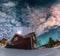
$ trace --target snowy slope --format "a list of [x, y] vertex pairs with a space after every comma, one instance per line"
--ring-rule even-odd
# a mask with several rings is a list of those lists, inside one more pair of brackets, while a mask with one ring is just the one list
[[39, 49], [35, 50], [24, 50], [12, 49], [0, 48], [0, 56], [60, 56], [60, 47], [58, 47], [56, 48], [45, 49], [37, 50]]

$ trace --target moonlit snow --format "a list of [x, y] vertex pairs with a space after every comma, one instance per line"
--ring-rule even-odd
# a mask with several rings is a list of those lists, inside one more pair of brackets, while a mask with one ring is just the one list
[[41, 49], [31, 50], [23, 50], [13, 49], [9, 49], [1, 47], [0, 50], [0, 56], [60, 56], [60, 46], [58, 47], [53, 48], [47, 49], [49, 48], [45, 49]]

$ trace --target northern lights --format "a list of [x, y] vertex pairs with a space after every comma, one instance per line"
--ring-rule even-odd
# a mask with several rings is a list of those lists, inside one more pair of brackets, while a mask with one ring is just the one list
[[55, 31], [58, 30], [59, 32], [60, 28], [59, 30], [60, 26], [60, 12], [59, 14], [60, 10], [59, 12], [60, 7], [60, 3], [56, 0], [32, 0], [34, 1], [30, 0], [17, 0], [19, 1], [15, 0], [1, 0], [0, 3], [0, 39], [5, 38], [10, 39], [13, 35], [17, 33], [20, 34], [24, 35], [30, 33], [31, 32], [35, 32], [36, 33], [38, 42], [36, 43], [41, 44], [38, 46], [46, 44], [48, 41], [50, 36], [51, 37], [53, 38], [51, 39], [57, 40], [57, 38], [60, 42], [59, 34]]
[[38, 44], [41, 44], [38, 46], [43, 45], [44, 45], [48, 43], [50, 36], [55, 42], [56, 40], [60, 41], [60, 36], [59, 38], [60, 35], [56, 32], [59, 31], [60, 31], [60, 26], [56, 27], [58, 28], [52, 28], [48, 31], [50, 32], [47, 32], [39, 36], [38, 37]]

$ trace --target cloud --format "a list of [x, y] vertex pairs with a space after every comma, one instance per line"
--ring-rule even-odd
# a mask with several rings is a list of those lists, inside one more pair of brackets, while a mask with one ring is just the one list
[[[59, 26], [60, 24], [60, 9], [59, 11], [60, 7], [60, 4], [56, 3], [58, 4], [55, 4], [49, 8], [50, 7], [42, 8], [44, 9], [40, 8], [30, 8], [27, 4], [27, 9], [23, 9], [22, 11], [26, 12], [22, 14], [24, 15], [21, 16], [24, 16], [24, 20], [26, 18], [28, 20], [25, 20], [29, 22], [29, 26], [31, 26], [35, 31], [37, 35], [40, 35], [48, 31], [50, 31], [48, 30], [52, 28], [51, 27], [55, 26]], [[28, 15], [27, 16], [27, 14], [28, 14]], [[46, 19], [47, 19], [47, 20], [46, 21]]]
[[3, 16], [1, 17], [6, 17], [6, 13], [0, 11], [0, 17]]
[[8, 3], [3, 3], [4, 6], [9, 7], [14, 7], [16, 4], [13, 2], [9, 1]]
[[[27, 7], [25, 8], [22, 7], [22, 8], [20, 8], [20, 10], [16, 8], [13, 7], [16, 6], [15, 2], [11, 2], [10, 0], [8, 3], [3, 3], [2, 9], [4, 9], [4, 11], [3, 12], [0, 12], [0, 16], [1, 18], [0, 19], [2, 19], [3, 18], [3, 20], [5, 20], [6, 21], [6, 24], [5, 23], [3, 23], [4, 24], [4, 26], [6, 26], [7, 25], [8, 27], [7, 27], [10, 30], [10, 28], [9, 25], [13, 26], [14, 31], [16, 29], [17, 31], [22, 31], [22, 34], [26, 34], [35, 31], [37, 35], [40, 35], [50, 30], [49, 29], [51, 29], [51, 27], [53, 27], [55, 25], [59, 26], [60, 25], [60, 10], [59, 9], [60, 9], [60, 4], [58, 4], [51, 6], [51, 8], [49, 8], [48, 7], [46, 8], [44, 7], [44, 8], [36, 8], [36, 7], [32, 7], [33, 8], [29, 7], [29, 5], [27, 4]], [[29, 26], [27, 28], [25, 22], [28, 22], [29, 23]], [[20, 19], [21, 18], [20, 22], [18, 22], [16, 19]], [[23, 24], [24, 23], [24, 26], [21, 25], [21, 19]], [[0, 20], [0, 22], [3, 22], [2, 20]], [[12, 9], [8, 7], [12, 7]], [[18, 11], [18, 12], [16, 12], [14, 10]], [[51, 15], [49, 16], [49, 12]], [[18, 12], [21, 12], [21, 13], [18, 13]], [[18, 16], [16, 16], [16, 13]], [[20, 27], [20, 29], [17, 28]], [[22, 27], [23, 27], [23, 30], [22, 30]], [[18, 6], [20, 6], [19, 4]], [[7, 33], [7, 31], [5, 31]], [[15, 31], [16, 34], [16, 31]], [[4, 6], [6, 6], [4, 7]], [[7, 7], [5, 8], [5, 7]], [[21, 14], [21, 13], [23, 13]], [[19, 17], [21, 17], [19, 18]], [[9, 19], [7, 20], [7, 19]], [[46, 19], [48, 19], [46, 20]], [[17, 27], [17, 26], [19, 26]], [[3, 29], [2, 27], [1, 27]], [[16, 27], [14, 28], [14, 27]], [[4, 7], [4, 8], [3, 8]], [[7, 9], [6, 9], [7, 8]], [[13, 10], [12, 9], [13, 9]], [[16, 9], [17, 9], [17, 10]], [[9, 21], [9, 22], [8, 22]], [[5, 28], [5, 27], [4, 27]], [[5, 29], [4, 29], [5, 30]], [[7, 30], [7, 29], [6, 29]]]
[[[53, 5], [50, 9], [51, 16], [47, 19], [49, 20], [47, 20], [42, 24], [40, 24], [38, 28], [37, 27], [36, 32], [38, 35], [43, 33], [47, 31], [49, 30], [47, 29], [52, 29], [50, 28], [56, 25], [59, 26], [60, 24], [60, 4], [55, 4], [57, 5]], [[46, 30], [44, 29], [47, 28]], [[46, 14], [46, 16], [47, 16], [47, 15]]]

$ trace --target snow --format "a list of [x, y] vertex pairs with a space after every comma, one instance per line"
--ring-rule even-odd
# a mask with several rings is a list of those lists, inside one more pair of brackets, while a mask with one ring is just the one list
[[24, 50], [16, 49], [12, 49], [4, 48], [0, 47], [0, 56], [60, 56], [60, 47], [54, 48], [41, 49], [31, 50]]

